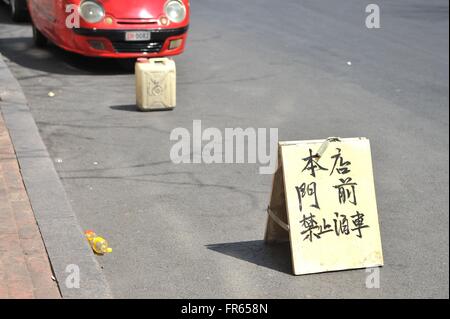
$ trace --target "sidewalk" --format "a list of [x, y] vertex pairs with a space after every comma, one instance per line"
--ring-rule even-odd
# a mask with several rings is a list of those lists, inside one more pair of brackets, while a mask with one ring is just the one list
[[0, 298], [61, 298], [56, 282], [52, 279], [52, 273], [47, 254], [23, 182], [16, 156], [9, 134], [0, 111]]

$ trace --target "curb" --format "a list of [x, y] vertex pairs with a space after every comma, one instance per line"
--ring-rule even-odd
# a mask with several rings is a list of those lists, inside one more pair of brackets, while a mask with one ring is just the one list
[[[54, 167], [53, 162], [41, 138], [36, 124], [28, 106], [27, 101], [20, 85], [14, 77], [4, 61], [4, 57], [0, 53], [0, 107], [14, 147], [24, 182], [43, 241], [61, 293], [63, 298], [78, 299], [102, 299], [113, 298], [110, 288], [98, 263], [90, 247], [87, 242], [77, 219], [68, 200], [67, 195], [60, 179]], [[73, 267], [67, 267], [74, 264], [79, 267], [80, 288], [68, 288], [66, 282], [74, 272]]]

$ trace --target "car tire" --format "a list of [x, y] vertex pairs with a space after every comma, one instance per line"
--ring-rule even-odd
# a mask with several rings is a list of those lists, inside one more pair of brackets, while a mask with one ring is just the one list
[[33, 41], [36, 47], [45, 47], [47, 43], [47, 38], [33, 25], [32, 24], [33, 36]]
[[28, 13], [26, 0], [10, 0], [10, 9], [11, 17], [14, 22], [22, 22], [27, 21], [29, 16]]

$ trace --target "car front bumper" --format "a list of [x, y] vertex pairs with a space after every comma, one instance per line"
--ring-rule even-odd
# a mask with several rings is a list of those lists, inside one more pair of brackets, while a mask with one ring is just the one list
[[[100, 29], [78, 28], [73, 29], [75, 37], [73, 42], [73, 47], [68, 47], [69, 50], [88, 56], [111, 57], [121, 58], [148, 57], [155, 57], [176, 55], [183, 52], [187, 36], [188, 26], [172, 29], [129, 29], [125, 30], [111, 29]], [[125, 34], [130, 31], [151, 31], [151, 39], [148, 41], [125, 41]], [[179, 45], [174, 48], [170, 44], [178, 40]]]

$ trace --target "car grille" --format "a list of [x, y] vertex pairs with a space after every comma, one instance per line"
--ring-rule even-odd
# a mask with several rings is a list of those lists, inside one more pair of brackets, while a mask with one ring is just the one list
[[134, 42], [116, 41], [112, 41], [113, 46], [116, 52], [121, 53], [156, 53], [160, 52], [163, 46], [163, 42], [154, 42], [156, 41], [150, 42]]

